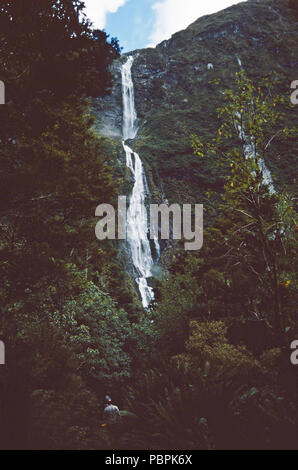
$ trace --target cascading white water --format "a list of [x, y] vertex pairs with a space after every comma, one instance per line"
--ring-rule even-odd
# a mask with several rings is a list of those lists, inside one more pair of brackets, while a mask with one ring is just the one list
[[127, 139], [132, 139], [136, 136], [137, 130], [136, 124], [137, 116], [135, 108], [134, 95], [134, 89], [131, 72], [132, 65], [134, 60], [132, 56], [129, 56], [127, 62], [123, 64], [121, 69], [122, 83], [123, 112], [123, 137], [124, 141]]
[[[137, 128], [136, 124], [137, 118], [134, 99], [134, 89], [131, 72], [131, 68], [134, 60], [132, 56], [129, 56], [127, 61], [121, 67], [122, 82], [123, 114], [123, 146], [126, 156], [126, 165], [131, 171], [135, 181], [130, 198], [129, 207], [127, 213], [127, 240], [131, 253], [133, 264], [137, 273], [136, 281], [138, 285], [142, 301], [144, 308], [147, 308], [154, 296], [152, 287], [148, 286], [147, 279], [152, 275], [153, 261], [150, 245], [147, 235], [148, 230], [147, 211], [145, 204], [145, 200], [148, 190], [147, 184], [142, 162], [138, 154], [125, 144], [126, 139], [133, 139], [137, 133]], [[155, 247], [159, 248], [158, 241], [155, 239]]]
[[[240, 138], [244, 143], [243, 148], [245, 157], [247, 158], [256, 157], [255, 149], [252, 143], [252, 139], [247, 136], [244, 131], [238, 123], [237, 129]], [[262, 173], [263, 181], [268, 187], [271, 194], [275, 193], [274, 185], [271, 173], [264, 160], [265, 159], [259, 158], [258, 163], [259, 168]], [[240, 114], [238, 112], [236, 117], [240, 118]]]

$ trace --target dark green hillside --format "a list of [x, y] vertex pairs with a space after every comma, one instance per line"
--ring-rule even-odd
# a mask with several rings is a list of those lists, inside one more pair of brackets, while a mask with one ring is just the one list
[[[221, 184], [220, 173], [213, 164], [198, 161], [193, 155], [189, 142], [189, 136], [193, 131], [203, 139], [209, 140], [217, 127], [217, 109], [223, 103], [223, 91], [229, 87], [241, 65], [248, 75], [257, 85], [265, 77], [270, 77], [272, 81], [272, 88], [285, 96], [288, 106], [290, 93], [290, 83], [298, 74], [297, 48], [296, 41], [296, 18], [287, 1], [279, 0], [241, 3], [215, 14], [201, 18], [185, 30], [174, 35], [171, 39], [160, 44], [157, 48], [137, 51], [133, 71], [135, 82], [137, 110], [141, 121], [137, 147], [141, 155], [154, 169], [154, 180], [158, 183], [161, 179], [168, 199], [177, 199], [177, 195], [173, 193], [173, 179], [183, 183], [186, 199], [190, 191], [198, 197], [204, 190], [219, 188]], [[273, 174], [279, 182], [293, 185], [298, 163], [294, 161], [292, 147], [273, 147], [272, 155], [267, 163]], [[289, 108], [286, 115], [290, 124], [294, 124], [294, 110]], [[213, 69], [208, 69], [207, 64], [213, 64]]]
[[[192, 152], [189, 136], [195, 132], [203, 140], [210, 140], [217, 128], [217, 108], [223, 105], [223, 91], [230, 88], [241, 65], [247, 74], [258, 85], [266, 76], [272, 82], [272, 89], [285, 97], [284, 109], [289, 125], [294, 125], [295, 109], [290, 104], [290, 84], [298, 75], [297, 47], [295, 34], [297, 17], [295, 8], [286, 0], [245, 1], [215, 14], [200, 18], [185, 30], [174, 34], [170, 40], [164, 41], [155, 48], [133, 51], [135, 58], [133, 69], [135, 96], [140, 128], [135, 147], [147, 164], [147, 174], [154, 194], [159, 198], [161, 190], [169, 200], [186, 202], [191, 200], [190, 195], [201, 202], [205, 190], [220, 190], [222, 186], [221, 172], [217, 168], [216, 162], [205, 162], [197, 159]], [[101, 110], [99, 127], [106, 133], [114, 135], [121, 133], [121, 87], [118, 60], [113, 67], [116, 83], [111, 97], [96, 103], [97, 109]], [[272, 145], [272, 152], [267, 163], [278, 183], [293, 185], [298, 163], [294, 161], [292, 145]], [[158, 192], [153, 191], [157, 186]]]

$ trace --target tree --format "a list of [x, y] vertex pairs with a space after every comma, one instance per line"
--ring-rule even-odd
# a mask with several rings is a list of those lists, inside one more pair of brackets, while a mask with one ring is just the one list
[[[74, 325], [63, 328], [56, 319], [87, 290], [89, 298], [95, 295], [87, 280], [93, 276], [100, 261], [100, 254], [94, 233], [94, 212], [99, 201], [112, 202], [116, 196], [117, 182], [113, 174], [113, 149], [107, 140], [98, 138], [92, 128], [89, 96], [103, 96], [108, 92], [112, 82], [109, 65], [120, 54], [117, 40], [108, 41], [106, 33], [92, 30], [89, 23], [81, 18], [82, 2], [75, 0], [22, 0], [18, 1], [0, 1], [1, 41], [0, 59], [2, 78], [6, 86], [6, 104], [1, 106], [0, 153], [0, 293], [1, 297], [0, 336], [6, 344], [7, 362], [1, 378], [1, 441], [6, 448], [42, 447], [52, 448], [58, 445], [66, 448], [94, 447], [97, 438], [94, 429], [100, 407], [94, 388], [87, 382], [90, 377], [77, 366], [77, 350], [69, 339]], [[101, 308], [110, 311], [109, 302], [105, 303], [103, 294]], [[103, 318], [98, 315], [94, 321], [104, 326]], [[121, 328], [120, 320], [126, 321], [124, 312], [115, 328]], [[92, 341], [96, 342], [96, 333], [92, 330]], [[99, 385], [97, 393], [105, 393]], [[77, 340], [85, 339], [77, 335]]]
[[245, 263], [252, 275], [261, 284], [264, 296], [270, 291], [274, 315], [270, 315], [279, 343], [283, 341], [286, 323], [286, 315], [282, 305], [281, 286], [291, 282], [293, 265], [289, 259], [296, 254], [294, 241], [295, 237], [294, 199], [284, 191], [276, 192], [268, 166], [273, 141], [284, 138], [291, 138], [297, 130], [285, 128], [280, 107], [284, 100], [273, 94], [268, 81], [258, 88], [241, 72], [236, 75], [236, 91], [226, 90], [226, 106], [220, 109], [218, 117], [223, 120], [217, 135], [211, 142], [204, 144], [197, 138], [193, 137], [193, 148], [197, 155], [218, 159], [219, 164], [230, 170], [226, 181], [222, 207], [224, 215], [230, 222], [223, 241], [226, 251], [223, 255], [230, 265], [235, 266]]

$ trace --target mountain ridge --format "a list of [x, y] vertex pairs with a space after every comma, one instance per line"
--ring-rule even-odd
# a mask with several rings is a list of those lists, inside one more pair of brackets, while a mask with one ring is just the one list
[[[261, 2], [252, 0], [235, 5], [214, 14], [201, 17], [184, 30], [177, 32], [169, 39], [162, 42], [154, 48], [140, 49], [125, 54], [112, 65], [115, 83], [110, 97], [96, 101], [94, 106], [97, 114], [96, 126], [99, 132], [110, 137], [120, 138], [122, 122], [122, 101], [119, 65], [129, 55], [134, 56], [133, 73], [136, 107], [139, 120], [139, 131], [133, 146], [144, 162], [153, 200], [159, 202], [165, 198], [172, 202], [184, 203], [197, 201], [205, 202], [205, 191], [212, 189], [220, 192], [222, 185], [222, 175], [215, 162], [198, 160], [193, 154], [189, 136], [194, 133], [199, 135], [202, 140], [208, 140], [217, 132], [218, 124], [216, 109], [223, 104], [223, 91], [233, 87], [235, 73], [242, 68], [253, 81], [259, 82], [265, 77], [271, 77], [273, 86], [289, 101], [291, 81], [298, 77], [295, 37], [296, 25], [295, 12], [287, 0], [265, 0]], [[292, 146], [273, 148], [272, 157], [267, 163], [278, 184], [293, 187], [295, 183], [295, 163], [292, 157]], [[289, 124], [294, 120], [294, 109], [287, 109]]]

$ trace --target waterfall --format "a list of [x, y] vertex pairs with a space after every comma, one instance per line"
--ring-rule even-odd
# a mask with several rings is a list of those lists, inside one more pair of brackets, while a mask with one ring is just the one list
[[[152, 276], [153, 260], [150, 245], [147, 234], [148, 230], [147, 210], [145, 204], [145, 199], [148, 192], [148, 187], [142, 162], [138, 154], [125, 144], [126, 139], [133, 139], [137, 133], [137, 117], [134, 99], [134, 89], [131, 72], [131, 68], [134, 60], [132, 56], [129, 56], [126, 62], [122, 66], [121, 70], [122, 82], [123, 116], [123, 146], [126, 156], [126, 165], [130, 170], [134, 178], [134, 185], [130, 196], [129, 205], [127, 213], [127, 240], [131, 254], [133, 264], [137, 274], [136, 280], [140, 293], [144, 308], [147, 308], [150, 302], [154, 298], [153, 289], [147, 284], [147, 278]], [[159, 245], [157, 240], [154, 242], [159, 253]]]
[[134, 60], [132, 56], [129, 56], [127, 62], [123, 64], [121, 69], [122, 83], [123, 112], [123, 137], [124, 141], [127, 139], [132, 139], [136, 136], [137, 130], [136, 123], [137, 117], [135, 108], [134, 95], [134, 89], [131, 72], [131, 68]]
[[[239, 138], [244, 142], [243, 151], [244, 149], [244, 154], [246, 158], [256, 157], [255, 149], [254, 148], [251, 137], [247, 136], [239, 124], [237, 126]], [[263, 183], [267, 185], [270, 193], [273, 194], [275, 193], [274, 185], [271, 173], [266, 164], [263, 158], [258, 158], [258, 164], [259, 168], [262, 173]], [[236, 112], [236, 117], [240, 119], [240, 114]]]

